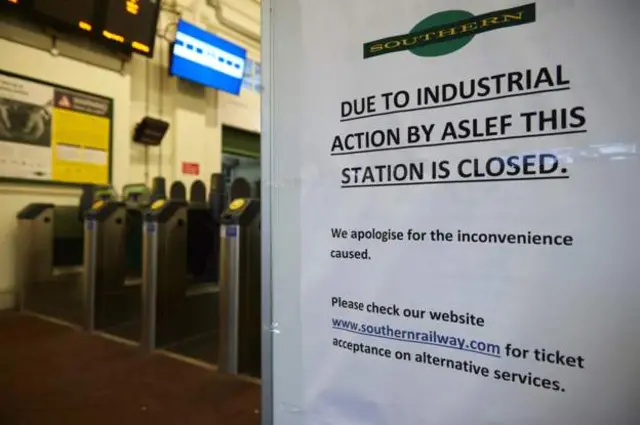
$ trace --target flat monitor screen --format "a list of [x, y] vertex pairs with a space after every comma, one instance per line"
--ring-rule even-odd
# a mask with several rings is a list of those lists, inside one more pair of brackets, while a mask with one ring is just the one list
[[159, 9], [160, 0], [108, 0], [106, 6], [103, 36], [131, 46], [132, 50], [147, 56], [152, 56], [154, 45]]
[[33, 11], [46, 16], [71, 27], [89, 28], [94, 25], [95, 5], [95, 1], [89, 0], [33, 0]]
[[246, 49], [186, 22], [182, 20], [177, 24], [176, 38], [172, 52], [170, 71], [171, 75], [209, 87], [238, 95], [241, 89], [246, 59]]
[[41, 23], [56, 30], [69, 31], [87, 35], [93, 39], [125, 53], [136, 53], [149, 57], [153, 57], [153, 52], [161, 0], [0, 0], [0, 6], [3, 14], [5, 10], [17, 12], [27, 19]]

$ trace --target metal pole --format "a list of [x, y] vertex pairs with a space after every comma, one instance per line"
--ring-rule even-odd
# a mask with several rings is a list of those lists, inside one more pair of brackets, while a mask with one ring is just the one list
[[83, 328], [87, 331], [91, 332], [95, 330], [95, 292], [96, 288], [98, 235], [99, 231], [99, 222], [91, 218], [86, 218], [84, 228], [85, 235], [84, 246], [84, 261], [83, 284]]
[[261, 104], [261, 218], [262, 222], [261, 231], [261, 355], [261, 380], [262, 384], [261, 393], [261, 425], [273, 425], [274, 421], [273, 336], [272, 328], [273, 318], [272, 253], [272, 239], [271, 231], [272, 227], [271, 204], [273, 197], [273, 171], [272, 166], [274, 158], [273, 147], [275, 142], [272, 125], [273, 96], [272, 95], [273, 79], [272, 68], [273, 70], [272, 56], [274, 37], [272, 26], [272, 9], [275, 5], [273, 0], [262, 0], [261, 5]]
[[142, 288], [142, 318], [141, 347], [144, 351], [149, 352], [153, 351], [156, 347], [156, 328], [157, 288], [158, 254], [158, 223], [153, 222], [143, 223], [143, 265]]
[[240, 274], [239, 265], [240, 253], [239, 238], [241, 229], [236, 225], [222, 225], [221, 230], [220, 280], [220, 336], [219, 369], [224, 372], [237, 375], [239, 367], [238, 361], [239, 349], [239, 296]]

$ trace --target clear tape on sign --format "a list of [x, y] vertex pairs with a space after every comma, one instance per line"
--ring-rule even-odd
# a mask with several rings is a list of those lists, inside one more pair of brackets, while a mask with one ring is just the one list
[[277, 322], [272, 322], [269, 326], [264, 329], [274, 334], [280, 334], [280, 331], [279, 326]]

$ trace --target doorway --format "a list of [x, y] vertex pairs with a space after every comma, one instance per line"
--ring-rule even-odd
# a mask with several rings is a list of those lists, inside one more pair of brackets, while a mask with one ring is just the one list
[[223, 126], [222, 131], [222, 170], [225, 180], [225, 194], [227, 199], [242, 197], [260, 198], [260, 138], [259, 134], [254, 133], [227, 126]]

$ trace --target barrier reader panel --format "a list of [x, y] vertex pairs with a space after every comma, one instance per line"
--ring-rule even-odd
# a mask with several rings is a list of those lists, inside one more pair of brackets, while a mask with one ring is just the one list
[[260, 358], [260, 206], [259, 200], [240, 198], [231, 201], [221, 216], [220, 293], [220, 322], [219, 369], [227, 373], [259, 376]]
[[187, 203], [183, 201], [159, 199], [153, 202], [149, 210], [144, 213], [143, 222], [142, 321], [141, 347], [147, 352], [163, 346], [169, 342], [175, 340], [180, 331], [179, 326], [186, 286], [185, 280], [186, 266], [185, 261], [175, 261], [176, 256], [184, 255], [186, 248]]

